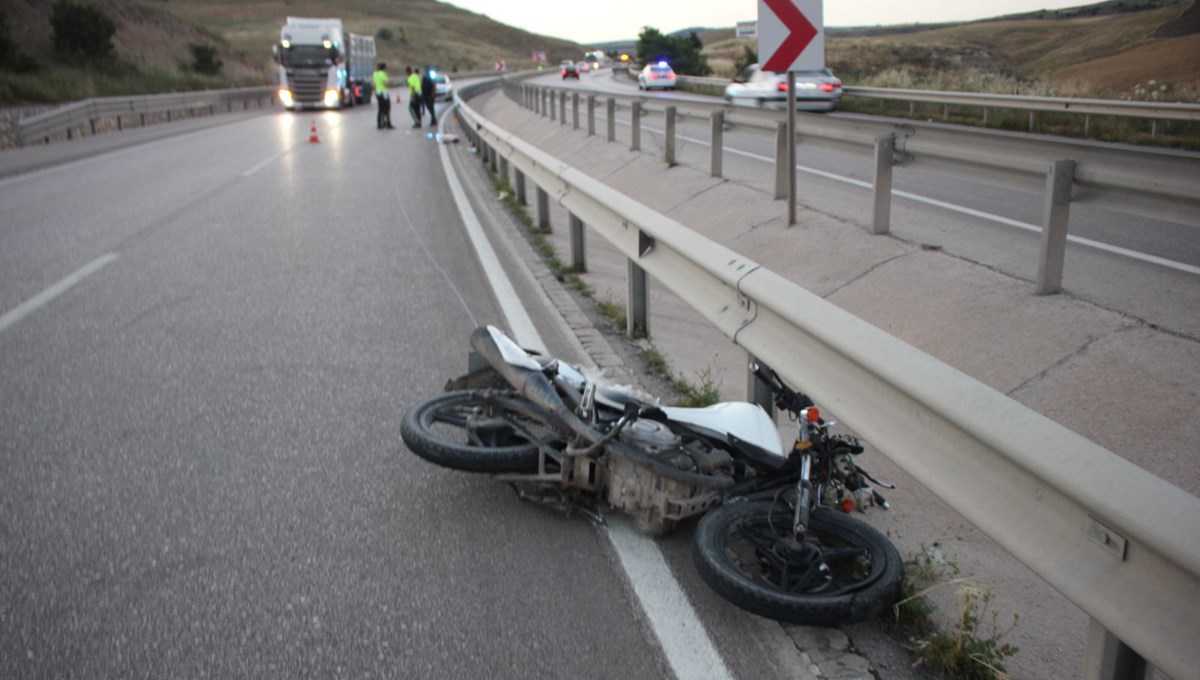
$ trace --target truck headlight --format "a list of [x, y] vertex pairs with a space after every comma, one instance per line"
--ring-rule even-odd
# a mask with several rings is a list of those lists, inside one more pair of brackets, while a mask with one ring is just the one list
[[292, 108], [294, 105], [294, 98], [292, 92], [287, 89], [279, 89], [279, 98], [282, 104], [286, 108]]
[[324, 95], [324, 103], [326, 107], [334, 107], [340, 103], [340, 92], [336, 89], [326, 89]]

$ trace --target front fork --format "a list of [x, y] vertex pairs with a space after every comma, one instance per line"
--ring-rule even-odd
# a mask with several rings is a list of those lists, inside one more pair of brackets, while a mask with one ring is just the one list
[[811, 453], [806, 451], [801, 455], [800, 466], [800, 476], [797, 482], [797, 501], [794, 514], [793, 525], [793, 534], [796, 541], [803, 542], [810, 520], [810, 512], [813, 490], [813, 486], [810, 478], [812, 458]]

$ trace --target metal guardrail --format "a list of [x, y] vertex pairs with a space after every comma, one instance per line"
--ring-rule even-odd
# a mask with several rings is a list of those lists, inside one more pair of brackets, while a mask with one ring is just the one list
[[23, 118], [17, 122], [15, 131], [17, 147], [41, 140], [47, 142], [53, 137], [65, 135], [69, 140], [76, 135], [97, 134], [103, 122], [114, 121], [115, 129], [122, 130], [127, 122], [147, 125], [146, 117], [166, 113], [169, 121], [175, 112], [207, 110], [210, 114], [233, 111], [237, 107], [245, 111], [253, 103], [258, 108], [275, 103], [276, 87], [258, 87], [122, 97], [105, 97], [89, 99], [60, 107], [35, 116]]
[[[158, 114], [167, 114], [166, 122], [170, 122], [174, 113], [206, 110], [210, 114], [249, 109], [252, 101], [257, 108], [272, 105], [277, 101], [277, 86], [198, 91], [135, 96], [94, 98], [68, 104], [40, 114], [20, 119], [15, 126], [15, 139], [17, 146], [22, 147], [40, 140], [47, 143], [54, 137], [64, 136], [68, 139], [87, 134], [96, 135], [106, 127], [122, 131], [127, 123], [142, 126], [155, 121], [146, 117]], [[496, 75], [495, 69], [448, 74], [454, 78], [466, 79]]]
[[[846, 147], [874, 156], [872, 233], [883, 234], [889, 230], [893, 167], [915, 165], [938, 167], [1031, 191], [1044, 190], [1043, 241], [1038, 264], [1037, 293], [1052, 294], [1061, 290], [1070, 204], [1074, 193], [1085, 194], [1091, 205], [1107, 206], [1160, 219], [1193, 223], [1200, 212], [1200, 153], [1030, 135], [971, 127], [898, 120], [868, 116], [807, 114], [796, 117], [796, 134], [801, 143]], [[676, 118], [712, 120], [713, 175], [720, 176], [722, 130], [729, 125], [758, 128], [776, 133], [776, 198], [787, 197], [786, 131], [780, 113], [695, 99], [664, 99], [507, 82], [509, 97], [543, 115], [566, 117], [568, 93], [577, 117], [579, 96], [602, 97], [613, 103], [609, 117], [619, 108], [630, 113], [634, 149], [640, 147], [640, 125], [646, 113], [662, 113], [670, 131]], [[667, 134], [663, 144], [670, 154], [675, 147], [673, 135]], [[610, 119], [609, 138], [614, 138]]]
[[[944, 104], [948, 105], [1071, 113], [1083, 115], [1104, 115], [1163, 120], [1200, 121], [1200, 104], [1123, 100], [954, 92], [924, 90], [847, 86], [843, 88], [844, 95], [876, 99]], [[710, 88], [722, 88], [730, 82], [726, 79], [688, 76], [680, 76], [678, 82]]]
[[539, 219], [550, 194], [571, 213], [572, 253], [583, 254], [583, 223], [621, 250], [629, 264], [631, 300], [630, 314], [648, 314], [644, 277], [649, 275], [684, 300], [741, 347], [767, 363], [833, 413], [1092, 617], [1083, 678], [1131, 677], [1142, 658], [1174, 678], [1190, 677], [1200, 665], [1200, 618], [1194, 610], [1200, 599], [1200, 500], [985, 385], [894, 338], [740, 254], [710, 240], [554, 158], [482, 117], [462, 101], [497, 83], [462, 88], [457, 102], [464, 129], [493, 168], [514, 169], [517, 197], [524, 199], [527, 178], [537, 186]]

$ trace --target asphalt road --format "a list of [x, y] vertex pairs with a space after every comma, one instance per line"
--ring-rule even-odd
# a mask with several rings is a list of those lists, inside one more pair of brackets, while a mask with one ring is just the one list
[[[398, 435], [404, 410], [465, 370], [468, 332], [483, 322], [504, 325], [504, 317], [467, 234], [429, 128], [376, 131], [372, 110], [233, 116], [13, 152], [0, 160], [0, 377], [0, 678], [464, 678], [812, 678], [813, 662], [782, 627], [739, 610], [703, 586], [691, 565], [688, 532], [654, 543], [519, 500], [496, 480], [438, 469], [407, 452]], [[495, 250], [549, 351], [576, 361], [578, 347], [511, 245]], [[452, 154], [473, 208], [484, 223], [504, 212], [464, 146]], [[908, 661], [869, 629], [883, 650], [875, 659], [906, 678]], [[665, 592], [682, 594], [665, 604], [646, 604]], [[837, 649], [824, 662], [842, 665]]]
[[[503, 484], [435, 469], [404, 450], [398, 436], [401, 413], [465, 367], [467, 334], [477, 324], [497, 321], [497, 310], [460, 227], [432, 141], [408, 130], [376, 131], [372, 112], [360, 110], [340, 114], [260, 116], [107, 153], [0, 182], [0, 412], [0, 678], [235, 677], [607, 678], [661, 676], [664, 664], [604, 539], [590, 523], [520, 503]], [[313, 120], [322, 142], [306, 143]]]

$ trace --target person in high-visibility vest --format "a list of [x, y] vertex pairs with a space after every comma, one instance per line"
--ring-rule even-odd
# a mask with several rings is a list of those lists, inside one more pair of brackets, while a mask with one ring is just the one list
[[419, 72], [411, 67], [406, 67], [407, 79], [406, 81], [408, 86], [410, 98], [409, 110], [414, 122], [413, 128], [421, 128], [422, 109], [421, 82]]
[[375, 96], [378, 105], [377, 118], [377, 129], [394, 129], [390, 119], [390, 102], [388, 88], [389, 77], [386, 71], [386, 63], [380, 62], [372, 75]]

